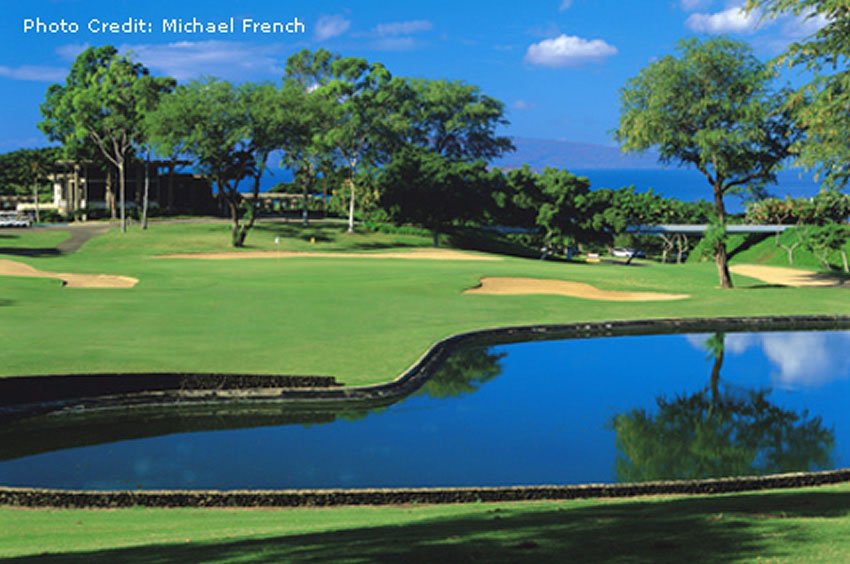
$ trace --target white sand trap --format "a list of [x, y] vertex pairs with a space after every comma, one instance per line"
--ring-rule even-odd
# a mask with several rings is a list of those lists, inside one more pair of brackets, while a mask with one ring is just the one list
[[154, 258], [175, 259], [224, 260], [271, 258], [301, 258], [305, 257], [322, 258], [358, 258], [381, 259], [447, 260], [476, 261], [493, 261], [502, 260], [501, 258], [446, 249], [416, 249], [405, 251], [375, 252], [366, 253], [350, 252], [309, 252], [287, 251], [255, 251], [204, 253], [182, 253], [165, 255]]
[[690, 295], [649, 292], [610, 291], [600, 289], [585, 283], [566, 281], [529, 278], [501, 277], [486, 277], [481, 279], [480, 286], [466, 290], [464, 293], [496, 295], [559, 295], [593, 300], [642, 302], [649, 301], [667, 301], [687, 299]]
[[138, 279], [130, 277], [115, 275], [93, 274], [53, 273], [39, 270], [27, 264], [10, 260], [0, 259], [0, 275], [9, 276], [61, 279], [65, 286], [71, 288], [130, 288], [138, 284]]
[[731, 272], [744, 276], [760, 280], [769, 284], [798, 287], [836, 287], [844, 285], [842, 280], [835, 276], [825, 273], [789, 268], [747, 264], [730, 266]]

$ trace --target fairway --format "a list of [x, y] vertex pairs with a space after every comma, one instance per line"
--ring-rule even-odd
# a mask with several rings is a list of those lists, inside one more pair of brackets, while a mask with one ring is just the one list
[[[19, 250], [45, 245], [44, 233], [16, 233], [16, 255], [5, 256], [43, 271], [122, 275], [140, 280], [136, 287], [124, 289], [64, 288], [55, 280], [0, 276], [0, 314], [4, 319], [0, 332], [6, 349], [1, 375], [139, 372], [229, 372], [267, 374], [331, 375], [349, 386], [392, 381], [438, 340], [457, 333], [492, 327], [600, 320], [792, 314], [850, 314], [847, 289], [766, 287], [761, 281], [737, 275], [737, 289], [719, 290], [713, 263], [677, 265], [641, 262], [634, 265], [565, 263], [497, 256], [495, 261], [385, 259], [365, 260], [335, 256], [219, 261], [154, 259], [177, 252], [207, 253], [230, 252], [227, 224], [215, 222], [155, 223], [147, 232], [134, 229], [123, 235], [115, 229], [92, 239], [72, 254], [27, 256]], [[431, 245], [428, 237], [374, 233], [345, 234], [342, 226], [331, 224], [303, 228], [281, 223], [262, 223], [251, 235], [245, 252], [272, 251], [355, 253], [406, 252]], [[480, 295], [463, 293], [485, 278], [518, 277], [588, 284], [603, 291], [687, 294], [689, 299], [665, 302], [596, 301], [559, 295]]]

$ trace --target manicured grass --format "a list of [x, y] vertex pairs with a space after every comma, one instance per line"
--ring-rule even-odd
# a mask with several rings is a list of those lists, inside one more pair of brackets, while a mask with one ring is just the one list
[[850, 557], [850, 485], [709, 497], [680, 497], [434, 506], [352, 507], [317, 509], [247, 510], [189, 509], [57, 510], [0, 509], [0, 557], [42, 554], [43, 561], [245, 561], [279, 562], [308, 561], [339, 562], [563, 562], [567, 561], [656, 562], [724, 562], [747, 561], [794, 562], [846, 562]]
[[[646, 263], [633, 266], [568, 264], [506, 257], [494, 262], [335, 258], [257, 259], [238, 261], [201, 261], [151, 258], [172, 252], [229, 250], [227, 224], [154, 224], [146, 233], [135, 228], [123, 235], [115, 229], [86, 243], [78, 253], [57, 257], [10, 257], [49, 271], [121, 274], [137, 277], [141, 282], [133, 289], [65, 289], [55, 280], [0, 277], [0, 338], [5, 346], [0, 375], [101, 372], [194, 371], [335, 375], [346, 384], [376, 383], [394, 378], [437, 340], [458, 332], [497, 326], [640, 318], [820, 313], [850, 314], [846, 289], [818, 289], [768, 288], [758, 281], [737, 276], [737, 290], [718, 290], [713, 264], [665, 265]], [[604, 289], [688, 293], [693, 298], [675, 302], [617, 303], [553, 296], [501, 296], [463, 295], [463, 290], [475, 285], [482, 276], [523, 276], [587, 282]], [[279, 249], [379, 251], [396, 246], [428, 246], [428, 238], [413, 235], [345, 234], [342, 226], [315, 227], [303, 233], [295, 225], [265, 224], [249, 236], [250, 250], [275, 248], [274, 234], [283, 234]]]
[[56, 229], [46, 230], [8, 229], [3, 229], [0, 233], [0, 253], [16, 252], [22, 249], [29, 249], [36, 253], [41, 249], [51, 249], [64, 240], [68, 238], [68, 231]]
[[[392, 379], [438, 339], [457, 332], [492, 326], [661, 317], [827, 313], [850, 314], [847, 290], [770, 288], [757, 281], [736, 276], [737, 290], [717, 290], [713, 264], [663, 265], [644, 263], [633, 266], [568, 264], [509, 258], [494, 262], [469, 262], [311, 258], [209, 262], [151, 258], [171, 252], [229, 251], [226, 223], [154, 224], [149, 231], [111, 232], [89, 241], [78, 253], [62, 256], [20, 256], [18, 249], [38, 249], [57, 244], [65, 235], [22, 231], [0, 245], [17, 249], [7, 257], [50, 271], [122, 274], [138, 277], [141, 284], [130, 290], [64, 289], [54, 280], [0, 277], [0, 341], [3, 345], [2, 375], [90, 372], [185, 371], [330, 374], [351, 385]], [[466, 561], [727, 561], [764, 559], [774, 561], [847, 561], [850, 556], [850, 486], [715, 497], [402, 507], [263, 510], [31, 510], [0, 508], [0, 557], [46, 555], [43, 560], [165, 561]], [[523, 276], [581, 281], [606, 289], [690, 293], [693, 298], [678, 302], [636, 303], [598, 302], [554, 296], [474, 296], [461, 293], [484, 276]], [[304, 230], [292, 224], [262, 224], [249, 236], [250, 249], [375, 251], [401, 246], [429, 247], [430, 239], [413, 235], [345, 234], [341, 226], [323, 225]]]

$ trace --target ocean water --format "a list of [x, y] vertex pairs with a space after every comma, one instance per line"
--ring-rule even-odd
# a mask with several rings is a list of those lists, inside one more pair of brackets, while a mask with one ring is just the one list
[[[676, 198], [684, 201], [711, 200], [711, 189], [705, 177], [699, 171], [683, 169], [578, 169], [571, 172], [590, 178], [592, 188], [617, 188], [633, 185], [637, 191], [645, 191], [651, 189], [665, 197]], [[777, 184], [767, 186], [767, 191], [771, 195], [783, 198], [787, 195], [795, 198], [815, 196], [821, 187], [820, 182], [815, 181], [812, 173], [795, 169], [779, 171]], [[744, 199], [736, 194], [725, 197], [728, 210], [735, 213], [744, 211]]]

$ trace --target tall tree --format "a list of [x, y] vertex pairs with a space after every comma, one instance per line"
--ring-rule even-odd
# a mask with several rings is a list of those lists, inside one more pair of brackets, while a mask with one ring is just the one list
[[410, 223], [418, 224], [431, 230], [435, 247], [439, 246], [439, 236], [451, 224], [479, 219], [489, 199], [490, 174], [483, 160], [469, 161], [453, 161], [435, 152], [408, 147], [395, 153], [393, 159], [386, 166], [379, 176], [381, 187], [380, 205], [386, 210], [392, 220], [399, 224]]
[[4, 195], [23, 194], [31, 195], [34, 201], [35, 221], [40, 223], [40, 188], [44, 186], [52, 169], [60, 155], [61, 151], [57, 146], [35, 149], [21, 149], [0, 155], [0, 194]]
[[178, 86], [173, 93], [164, 96], [156, 110], [147, 116], [147, 126], [154, 147], [160, 154], [174, 154], [178, 152], [191, 157], [197, 169], [211, 180], [216, 186], [220, 200], [227, 209], [231, 219], [231, 239], [233, 246], [238, 247], [244, 245], [244, 234], [240, 228], [242, 198], [238, 188], [239, 182], [253, 173], [256, 161], [251, 145], [251, 124], [243, 93], [228, 82], [211, 78]]
[[335, 158], [343, 163], [347, 171], [347, 182], [349, 193], [348, 220], [348, 232], [353, 232], [357, 193], [356, 179], [360, 172], [385, 162], [398, 134], [408, 126], [398, 110], [404, 83], [399, 79], [394, 79], [386, 68], [378, 63], [371, 64], [363, 59], [350, 57], [334, 60], [331, 65], [332, 80], [316, 88], [316, 93], [325, 99], [330, 109], [328, 128], [314, 139], [326, 152], [335, 153]]
[[272, 152], [286, 146], [288, 139], [299, 136], [305, 122], [304, 112], [305, 106], [303, 95], [294, 89], [278, 89], [270, 84], [258, 84], [246, 83], [241, 86], [239, 93], [247, 115], [248, 150], [254, 159], [250, 168], [252, 179], [252, 191], [253, 197], [247, 209], [248, 216], [247, 221], [240, 226], [238, 234], [238, 247], [243, 245], [248, 232], [253, 226], [258, 212], [260, 180], [268, 168], [268, 161]]
[[787, 12], [792, 14], [817, 31], [799, 41], [792, 43], [778, 59], [779, 63], [812, 71], [814, 75], [811, 80], [788, 97], [788, 105], [798, 125], [804, 130], [805, 134], [792, 148], [798, 163], [808, 168], [815, 168], [822, 174], [826, 183], [832, 187], [844, 187], [850, 180], [850, 88], [850, 69], [847, 64], [850, 57], [850, 7], [846, 0], [748, 0], [747, 6], [750, 10], [763, 9], [770, 18]]
[[302, 188], [302, 217], [304, 226], [309, 225], [309, 211], [308, 207], [309, 195], [314, 188], [318, 174], [322, 175], [324, 188], [326, 192], [328, 178], [333, 175], [336, 165], [334, 152], [322, 144], [322, 137], [333, 125], [333, 108], [338, 101], [318, 90], [334, 79], [332, 65], [341, 57], [324, 49], [319, 49], [314, 52], [303, 50], [291, 56], [287, 61], [283, 82], [284, 96], [297, 100], [299, 110], [295, 116], [290, 132], [283, 140], [284, 161], [294, 172], [295, 178]]
[[[616, 135], [624, 151], [643, 151], [655, 148], [662, 163], [693, 166], [704, 175], [711, 187], [718, 226], [724, 227], [726, 220], [725, 195], [744, 190], [756, 190], [775, 180], [777, 170], [789, 153], [789, 148], [799, 135], [782, 103], [783, 96], [770, 87], [775, 74], [756, 58], [745, 43], [720, 38], [706, 41], [687, 40], [680, 43], [678, 56], [667, 56], [645, 68], [621, 90], [621, 115]], [[724, 237], [716, 237], [714, 255], [722, 288], [732, 288]]]
[[499, 100], [482, 94], [478, 87], [458, 81], [411, 79], [407, 84], [412, 95], [408, 98], [405, 112], [411, 126], [407, 129], [408, 143], [430, 150], [451, 161], [468, 161], [480, 159], [488, 161], [515, 149], [509, 138], [497, 135], [497, 127], [509, 125], [504, 115], [504, 106]]
[[398, 110], [403, 117], [395, 139], [399, 144], [381, 175], [381, 204], [397, 223], [408, 222], [417, 223], [432, 230], [434, 246], [438, 246], [440, 232], [452, 223], [480, 219], [490, 201], [491, 174], [487, 170], [487, 161], [513, 149], [510, 139], [496, 135], [497, 126], [506, 124], [502, 103], [481, 93], [478, 87], [458, 82], [419, 79], [405, 81], [397, 92], [400, 103]]
[[143, 141], [144, 130], [142, 124], [144, 114], [154, 106], [160, 94], [171, 90], [174, 86], [174, 79], [152, 77], [146, 67], [117, 52], [111, 45], [97, 48], [91, 47], [82, 52], [74, 62], [64, 85], [53, 84], [48, 90], [47, 98], [41, 109], [44, 119], [39, 126], [51, 140], [67, 143], [73, 146], [84, 141], [91, 141], [106, 159], [118, 169], [121, 230], [126, 232], [126, 188], [125, 167], [134, 147]]

